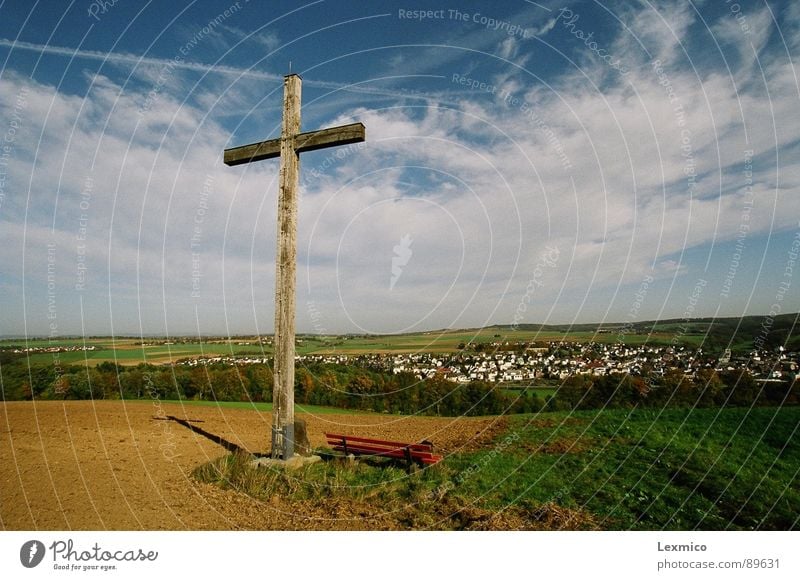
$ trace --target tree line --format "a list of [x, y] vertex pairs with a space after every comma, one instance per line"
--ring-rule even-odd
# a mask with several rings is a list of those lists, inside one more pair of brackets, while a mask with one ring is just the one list
[[[718, 373], [712, 370], [700, 371], [694, 378], [675, 371], [651, 378], [622, 375], [596, 377], [583, 375], [568, 378], [560, 384], [556, 392], [543, 398], [532, 392], [510, 392], [497, 385], [484, 382], [454, 383], [439, 376], [421, 380], [409, 373], [394, 374], [350, 365], [314, 363], [296, 368], [295, 403], [389, 413], [451, 416], [630, 407], [702, 406], [706, 407], [799, 404], [800, 396], [796, 382], [757, 382], [745, 371]], [[271, 366], [264, 364], [242, 365], [216, 364], [195, 367], [146, 365], [120, 366], [106, 361], [95, 367], [75, 366], [29, 365], [22, 361], [0, 360], [0, 387], [3, 400], [130, 399], [245, 401], [272, 401], [273, 376]]]
[[669, 371], [662, 376], [640, 377], [628, 375], [604, 376], [600, 377], [576, 376], [565, 379], [557, 393], [557, 406], [561, 409], [586, 409], [646, 407], [653, 408], [676, 407], [714, 407], [731, 406], [738, 407], [795, 405], [800, 404], [800, 389], [796, 381], [756, 381], [748, 371], [740, 370], [719, 372], [709, 369], [702, 369], [694, 377], [686, 375], [680, 370]]

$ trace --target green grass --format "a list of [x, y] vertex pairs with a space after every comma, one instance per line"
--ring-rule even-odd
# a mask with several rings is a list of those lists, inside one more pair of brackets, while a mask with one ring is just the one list
[[224, 488], [233, 488], [260, 499], [268, 499], [275, 495], [301, 501], [311, 499], [319, 500], [343, 495], [351, 499], [379, 501], [396, 501], [395, 494], [401, 494], [408, 498], [407, 475], [404, 470], [394, 466], [382, 466], [378, 468], [365, 462], [358, 462], [352, 465], [337, 461], [326, 461], [308, 467], [296, 478], [296, 473], [273, 469], [253, 469], [247, 464], [252, 458], [245, 454], [230, 454], [216, 461], [202, 466], [195, 471], [195, 477], [206, 483], [214, 483]]
[[[800, 438], [794, 430], [800, 421], [800, 408], [735, 409], [603, 411], [549, 414], [538, 418], [512, 417], [510, 432], [520, 436], [516, 450], [493, 457], [481, 471], [466, 481], [462, 493], [480, 498], [493, 508], [524, 500], [540, 503], [552, 501], [595, 514], [602, 527], [616, 529], [787, 529], [797, 526], [796, 519], [800, 511], [800, 495], [795, 484], [800, 466]], [[464, 470], [469, 462], [485, 460], [481, 455], [470, 458], [455, 458], [453, 466]]]
[[[250, 402], [226, 401], [190, 400], [171, 400], [165, 399], [160, 402], [165, 403], [177, 404], [189, 406], [207, 406], [223, 408], [254, 410], [262, 412], [271, 412], [273, 408], [272, 402]], [[375, 414], [368, 411], [360, 411], [331, 407], [311, 405], [303, 405], [295, 404], [295, 413], [307, 413], [315, 415], [324, 414]], [[133, 399], [125, 401], [129, 403], [143, 402], [152, 403], [152, 399]]]
[[259, 497], [287, 494], [294, 498], [324, 503], [334, 496], [403, 512], [401, 527], [430, 526], [446, 529], [462, 529], [475, 523], [462, 518], [465, 506], [479, 511], [484, 526], [496, 513], [510, 516], [514, 529], [562, 526], [564, 519], [542, 522], [542, 513], [570, 514], [571, 528], [666, 530], [796, 530], [800, 511], [800, 486], [796, 485], [800, 466], [799, 407], [782, 408], [730, 409], [608, 410], [509, 417], [508, 431], [481, 451], [448, 456], [438, 465], [410, 476], [396, 466], [359, 461], [352, 467], [337, 461], [314, 465], [291, 475], [260, 475], [239, 458], [224, 458], [197, 473], [202, 481], [213, 481]]
[[[167, 404], [176, 404], [190, 406], [206, 406], [230, 409], [238, 409], [253, 410], [263, 412], [271, 412], [273, 408], [273, 404], [268, 402], [226, 401], [192, 400], [179, 400], [165, 399], [160, 402]], [[295, 413], [324, 414], [370, 414], [366, 411], [357, 411], [332, 407], [309, 405], [295, 405]], [[147, 402], [152, 404], [152, 399], [134, 399], [130, 400], [126, 400], [126, 403]]]
[[[170, 359], [175, 360], [186, 358], [197, 358], [201, 356], [256, 355], [271, 356], [271, 350], [256, 345], [216, 344], [186, 344], [164, 345], [136, 346], [129, 341], [121, 343], [115, 348], [111, 341], [95, 342], [99, 349], [90, 351], [72, 351], [56, 353], [61, 364], [81, 364], [86, 361], [90, 365], [98, 364], [105, 361], [116, 362], [123, 365], [133, 365], [145, 362], [153, 362], [160, 364]], [[54, 353], [36, 353], [29, 355], [30, 363], [52, 363], [54, 359]], [[77, 339], [73, 341], [60, 341], [49, 346], [73, 346], [82, 344], [81, 340]], [[32, 344], [30, 346], [48, 346], [47, 344]]]
[[[304, 354], [350, 353], [355, 354], [381, 352], [407, 353], [412, 352], [456, 352], [461, 343], [486, 344], [496, 341], [520, 342], [537, 341], [558, 341], [615, 343], [620, 338], [614, 333], [606, 334], [584, 331], [556, 332], [551, 331], [511, 330], [488, 328], [471, 331], [444, 331], [403, 335], [391, 335], [368, 337], [331, 337], [327, 340], [311, 340], [298, 347], [298, 352]], [[670, 344], [671, 334], [638, 335], [630, 334], [625, 337], [625, 342], [629, 344]]]

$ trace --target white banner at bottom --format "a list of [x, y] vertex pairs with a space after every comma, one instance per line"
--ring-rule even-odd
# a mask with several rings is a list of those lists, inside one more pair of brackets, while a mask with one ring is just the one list
[[512, 575], [527, 578], [568, 578], [583, 574], [587, 578], [758, 578], [768, 579], [800, 578], [799, 532], [38, 532], [0, 532], [0, 569], [4, 578], [73, 578], [81, 580], [143, 578], [170, 578], [176, 580], [240, 578], [244, 574], [260, 578], [315, 578], [335, 580], [430, 578], [484, 579]]

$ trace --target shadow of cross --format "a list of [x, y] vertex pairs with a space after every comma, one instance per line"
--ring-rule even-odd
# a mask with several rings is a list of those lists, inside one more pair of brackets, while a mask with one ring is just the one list
[[365, 141], [365, 126], [359, 123], [301, 133], [301, 79], [299, 75], [291, 74], [284, 77], [284, 94], [281, 138], [274, 139], [224, 150], [224, 164], [234, 166], [276, 157], [280, 157], [275, 295], [275, 319], [272, 442], [271, 457], [289, 459], [294, 453], [294, 386], [296, 250], [297, 220], [297, 195], [299, 176], [299, 153]]
[[248, 453], [244, 448], [232, 442], [227, 440], [220, 436], [212, 433], [192, 424], [192, 420], [183, 419], [170, 415], [166, 415], [165, 420], [175, 421], [179, 424], [184, 426], [196, 433], [203, 436], [217, 444], [222, 446], [228, 451], [232, 453]]

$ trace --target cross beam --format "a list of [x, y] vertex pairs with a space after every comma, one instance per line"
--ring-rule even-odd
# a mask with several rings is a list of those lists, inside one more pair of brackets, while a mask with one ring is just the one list
[[365, 126], [360, 123], [302, 133], [300, 131], [301, 109], [301, 79], [298, 74], [284, 76], [284, 93], [281, 138], [224, 150], [224, 164], [234, 166], [280, 156], [280, 177], [278, 201], [278, 215], [275, 296], [275, 335], [274, 339], [272, 457], [288, 459], [294, 454], [294, 392], [296, 249], [297, 211], [297, 195], [299, 176], [299, 153], [365, 141]]
[[[298, 153], [317, 150], [329, 147], [365, 141], [365, 126], [360, 122], [337, 127], [301, 133], [295, 136], [295, 151]], [[224, 163], [229, 166], [234, 166], [267, 159], [275, 158], [280, 156], [280, 150], [281, 138], [278, 138], [224, 150]]]

